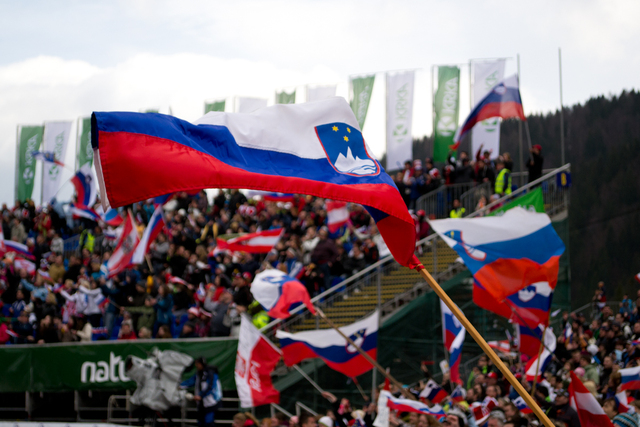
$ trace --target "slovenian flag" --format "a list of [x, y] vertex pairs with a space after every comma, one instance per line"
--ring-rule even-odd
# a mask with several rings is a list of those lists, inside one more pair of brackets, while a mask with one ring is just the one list
[[71, 181], [75, 188], [77, 196], [76, 201], [76, 206], [80, 208], [88, 208], [94, 206], [97, 196], [97, 190], [91, 169], [88, 163], [81, 167], [71, 179]]
[[144, 262], [144, 258], [148, 251], [150, 246], [155, 240], [159, 233], [161, 232], [165, 225], [163, 206], [157, 206], [150, 219], [136, 248], [131, 260], [131, 264], [140, 264]]
[[595, 397], [584, 385], [572, 370], [571, 373], [571, 381], [568, 389], [570, 396], [570, 405], [578, 414], [580, 421], [581, 427], [613, 427], [612, 423]]
[[519, 291], [539, 282], [548, 282], [550, 289], [555, 289], [559, 267], [559, 259], [565, 249], [565, 245], [555, 232], [548, 215], [542, 213], [530, 212], [520, 207], [516, 207], [509, 210], [499, 217], [492, 217], [436, 220], [430, 221], [432, 228], [458, 253], [477, 281], [496, 301], [500, 302]]
[[619, 390], [621, 391], [628, 390], [635, 390], [640, 389], [640, 367], [633, 367], [631, 368], [620, 369], [619, 372], [621, 375], [621, 382]]
[[401, 412], [411, 412], [439, 417], [446, 415], [443, 408], [439, 405], [435, 405], [431, 408], [424, 403], [414, 400], [403, 398], [396, 398], [388, 391], [383, 390], [380, 394], [384, 393], [387, 399], [387, 406], [391, 409]]
[[514, 405], [516, 406], [519, 411], [520, 412], [525, 415], [530, 414], [533, 412], [531, 408], [527, 405], [523, 398], [517, 393], [515, 389], [512, 388], [512, 389], [509, 395], [509, 398]]
[[[292, 366], [304, 360], [319, 357], [331, 368], [351, 378], [359, 376], [372, 369], [373, 365], [352, 346], [336, 331], [332, 329], [319, 330], [300, 332], [294, 334], [278, 330], [275, 335], [279, 339], [286, 366]], [[377, 342], [379, 315], [377, 311], [371, 315], [355, 323], [338, 328], [375, 361], [377, 353]]]
[[[537, 375], [541, 380], [542, 374], [553, 357], [553, 353], [556, 348], [556, 338], [551, 329], [552, 328], [547, 328], [545, 332], [544, 347], [539, 357], [537, 354], [529, 360], [525, 367], [526, 379], [528, 381], [533, 381], [536, 376]], [[540, 358], [540, 363], [538, 363], [538, 358]]]
[[334, 201], [328, 200], [325, 202], [325, 206], [327, 213], [327, 222], [328, 228], [330, 233], [334, 233], [344, 226], [349, 222], [349, 213], [347, 207], [347, 203], [339, 201]]
[[373, 156], [361, 133], [355, 116], [349, 105], [343, 98], [336, 97], [312, 103], [271, 106], [249, 114], [210, 112], [193, 124], [168, 115], [119, 112], [105, 113], [95, 112], [92, 116], [92, 144], [102, 203], [106, 206], [118, 207], [175, 191], [185, 191], [203, 188], [240, 188], [309, 195], [360, 204], [367, 208], [395, 259], [404, 266], [415, 267], [420, 263], [414, 255], [415, 241], [415, 225], [393, 181]]
[[84, 206], [77, 206], [74, 204], [72, 202], [69, 206], [70, 211], [72, 214], [73, 219], [85, 218], [93, 221], [98, 222], [101, 218], [99, 214], [92, 208]]
[[449, 355], [450, 378], [453, 383], [462, 383], [459, 373], [459, 368], [462, 352], [462, 347], [465, 337], [465, 330], [451, 311], [441, 299], [440, 303], [442, 316], [443, 338], [445, 348]]
[[306, 288], [303, 284], [279, 270], [275, 269], [268, 269], [256, 275], [251, 285], [250, 291], [254, 297], [265, 309], [270, 317], [285, 319], [289, 317], [291, 310], [302, 303], [308, 308], [311, 313], [315, 315], [315, 310], [311, 302], [310, 297]]
[[0, 251], [4, 253], [12, 252], [24, 258], [31, 260], [35, 260], [35, 256], [32, 254], [27, 246], [21, 243], [10, 240], [4, 240], [2, 230], [0, 227]]
[[544, 327], [543, 325], [533, 328], [528, 327], [528, 326], [516, 325], [516, 334], [520, 352], [530, 357], [536, 357], [539, 353]]
[[280, 239], [284, 232], [284, 228], [278, 228], [254, 233], [250, 233], [234, 238], [227, 240], [216, 238], [216, 247], [209, 256], [214, 256], [223, 251], [238, 252], [245, 252], [254, 254], [259, 253], [266, 253], [270, 252]]
[[421, 398], [427, 399], [433, 403], [437, 404], [441, 402], [448, 396], [447, 392], [434, 381], [435, 380], [430, 379], [427, 383], [422, 391], [419, 396]]
[[59, 160], [55, 158], [55, 153], [52, 151], [32, 151], [32, 156], [34, 159], [39, 160], [45, 162], [53, 163], [62, 167], [65, 167], [65, 164]]
[[514, 75], [505, 79], [492, 88], [490, 92], [477, 104], [463, 123], [457, 130], [454, 136], [452, 149], [457, 149], [462, 139], [477, 123], [490, 118], [499, 117], [504, 119], [511, 118], [518, 118], [523, 121], [527, 119], [524, 114], [519, 88], [518, 77]]
[[460, 385], [458, 384], [455, 388], [451, 394], [451, 399], [454, 403], [458, 403], [464, 401], [466, 397], [466, 392], [464, 388]]

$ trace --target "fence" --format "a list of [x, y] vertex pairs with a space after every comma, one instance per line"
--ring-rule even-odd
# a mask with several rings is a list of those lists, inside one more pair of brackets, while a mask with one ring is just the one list
[[478, 185], [471, 183], [444, 185], [418, 198], [416, 202], [416, 210], [423, 210], [437, 219], [448, 217], [454, 200], [458, 199], [467, 212], [472, 212], [483, 194], [488, 199], [491, 193], [491, 187], [489, 182]]
[[[64, 240], [63, 252], [63, 256], [66, 260], [71, 256], [78, 256], [81, 254], [80, 239], [80, 235], [75, 235]], [[106, 250], [111, 250], [114, 243], [115, 245], [115, 240], [111, 240], [107, 238], [103, 235], [98, 235], [100, 236], [95, 236], [94, 245], [94, 252], [102, 256]]]

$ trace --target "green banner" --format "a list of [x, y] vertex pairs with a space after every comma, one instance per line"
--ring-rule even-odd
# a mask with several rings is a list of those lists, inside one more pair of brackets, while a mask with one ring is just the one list
[[224, 112], [225, 108], [226, 100], [223, 100], [219, 101], [215, 101], [211, 103], [206, 103], [205, 101], [205, 109], [204, 114], [208, 114], [207, 113], [212, 111], [219, 112]]
[[16, 169], [16, 191], [17, 189], [16, 199], [23, 201], [31, 198], [34, 186], [34, 182], [36, 165], [36, 160], [32, 157], [32, 152], [39, 150], [43, 139], [44, 126], [22, 126], [20, 130]]
[[91, 143], [91, 118], [82, 118], [82, 129], [78, 141], [77, 156], [77, 160], [76, 169], [78, 169], [82, 166], [88, 162], [91, 167], [93, 160], [93, 151]]
[[237, 348], [237, 339], [225, 338], [193, 339], [98, 342], [82, 344], [68, 344], [0, 346], [0, 392], [21, 392], [26, 391], [41, 392], [81, 390], [120, 389], [135, 389], [135, 383], [127, 378], [124, 369], [125, 359], [130, 355], [146, 359], [154, 347], [163, 350], [173, 350], [188, 354], [194, 358], [205, 357], [209, 363], [218, 367], [223, 389], [235, 389], [234, 372]]
[[276, 92], [276, 104], [295, 104], [295, 99], [296, 93], [295, 89], [293, 92], [289, 94], [284, 91], [280, 92]]
[[488, 216], [499, 216], [510, 209], [519, 206], [530, 211], [534, 211], [540, 213], [545, 213], [543, 196], [541, 188], [539, 187], [530, 192], [517, 198], [503, 206], [490, 213]]
[[143, 112], [145, 113], [157, 113], [155, 114], [159, 113], [159, 109], [148, 109]]
[[375, 75], [368, 76], [359, 78], [351, 79], [350, 82], [352, 93], [351, 107], [355, 115], [361, 129], [363, 128], [365, 121], [369, 105], [373, 87], [375, 79]]
[[453, 138], [456, 131], [459, 115], [459, 103], [460, 69], [456, 66], [442, 66], [438, 68], [438, 88], [434, 96], [434, 147], [433, 160], [436, 162], [446, 162], [449, 146], [453, 144]]

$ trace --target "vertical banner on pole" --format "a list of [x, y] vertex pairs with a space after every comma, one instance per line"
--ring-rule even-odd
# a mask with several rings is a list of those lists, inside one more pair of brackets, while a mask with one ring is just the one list
[[404, 162], [413, 158], [412, 147], [412, 123], [414, 84], [415, 71], [407, 71], [387, 76], [386, 113], [387, 118], [386, 129], [387, 133], [386, 138], [386, 150], [387, 156], [386, 169], [391, 170], [402, 169]]
[[433, 160], [436, 162], [445, 162], [449, 151], [449, 146], [453, 144], [453, 138], [458, 125], [459, 113], [460, 68], [456, 66], [437, 66], [438, 78], [438, 85], [434, 97], [434, 147]]
[[[66, 151], [73, 122], [69, 121], [63, 122], [49, 122], [45, 123], [43, 146], [44, 151], [50, 151], [54, 152], [55, 158], [64, 162]], [[45, 162], [43, 169], [42, 203], [48, 202], [54, 197], [61, 185], [62, 171], [62, 167], [54, 163]]]
[[238, 97], [237, 110], [238, 113], [250, 113], [267, 106], [267, 99], [259, 98]]
[[204, 113], [205, 114], [212, 111], [217, 112], [225, 112], [226, 100], [222, 99], [224, 100], [217, 100], [210, 103], [205, 102], [205, 106]]
[[76, 159], [77, 159], [76, 170], [88, 163], [91, 167], [93, 160], [93, 149], [91, 143], [91, 117], [81, 118], [81, 129], [78, 130], [78, 143]]
[[335, 85], [328, 85], [326, 86], [317, 86], [311, 87], [307, 86], [306, 91], [306, 102], [311, 102], [325, 99], [330, 98], [336, 96], [336, 92], [337, 86]]
[[[506, 59], [497, 59], [499, 60], [476, 62], [472, 62], [471, 66], [472, 76], [472, 95], [471, 110], [498, 82], [503, 81]], [[500, 124], [501, 120], [498, 118], [491, 118], [478, 123], [472, 130], [472, 153], [475, 153], [482, 144], [484, 150], [490, 150], [496, 157], [499, 153], [500, 129]]]
[[292, 93], [288, 93], [284, 91], [280, 92], [276, 92], [276, 96], [275, 103], [278, 104], [295, 104], [296, 94], [296, 93], [295, 89]]
[[351, 79], [350, 80], [351, 107], [359, 124], [361, 130], [363, 128], [368, 110], [369, 105], [375, 79], [375, 75], [368, 76]]
[[16, 161], [17, 159], [16, 170], [16, 199], [23, 201], [32, 197], [34, 185], [36, 162], [32, 155], [32, 151], [38, 151], [42, 142], [44, 129], [44, 126], [21, 126], [18, 135], [18, 143]]

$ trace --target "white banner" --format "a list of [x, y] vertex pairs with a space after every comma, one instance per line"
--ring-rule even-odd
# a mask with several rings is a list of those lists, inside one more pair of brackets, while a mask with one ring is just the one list
[[267, 106], [267, 99], [260, 98], [256, 98], [238, 97], [237, 100], [237, 113], [251, 113], [259, 109], [263, 108]]
[[[472, 62], [472, 108], [499, 82], [504, 78], [505, 62], [505, 58], [492, 61]], [[499, 152], [500, 130], [500, 118], [492, 118], [481, 122], [472, 128], [472, 153], [469, 153], [472, 158], [481, 145], [483, 145], [483, 150], [492, 150], [492, 158], [498, 156]]]
[[[43, 142], [43, 151], [48, 152], [53, 151], [55, 154], [55, 159], [64, 163], [67, 148], [72, 125], [73, 121], [67, 121], [63, 122], [45, 122]], [[43, 172], [42, 203], [48, 203], [54, 197], [61, 185], [63, 167], [50, 162], [44, 162]]]
[[387, 75], [387, 87], [386, 108], [387, 118], [386, 127], [387, 131], [386, 140], [386, 151], [387, 155], [386, 166], [386, 170], [398, 170], [402, 168], [405, 161], [411, 161], [413, 157], [412, 148], [412, 125], [414, 82], [414, 71], [408, 71], [391, 75]]
[[311, 87], [307, 86], [307, 96], [306, 100], [309, 102], [321, 100], [336, 96], [336, 91], [337, 85], [330, 85], [328, 86], [319, 86]]

